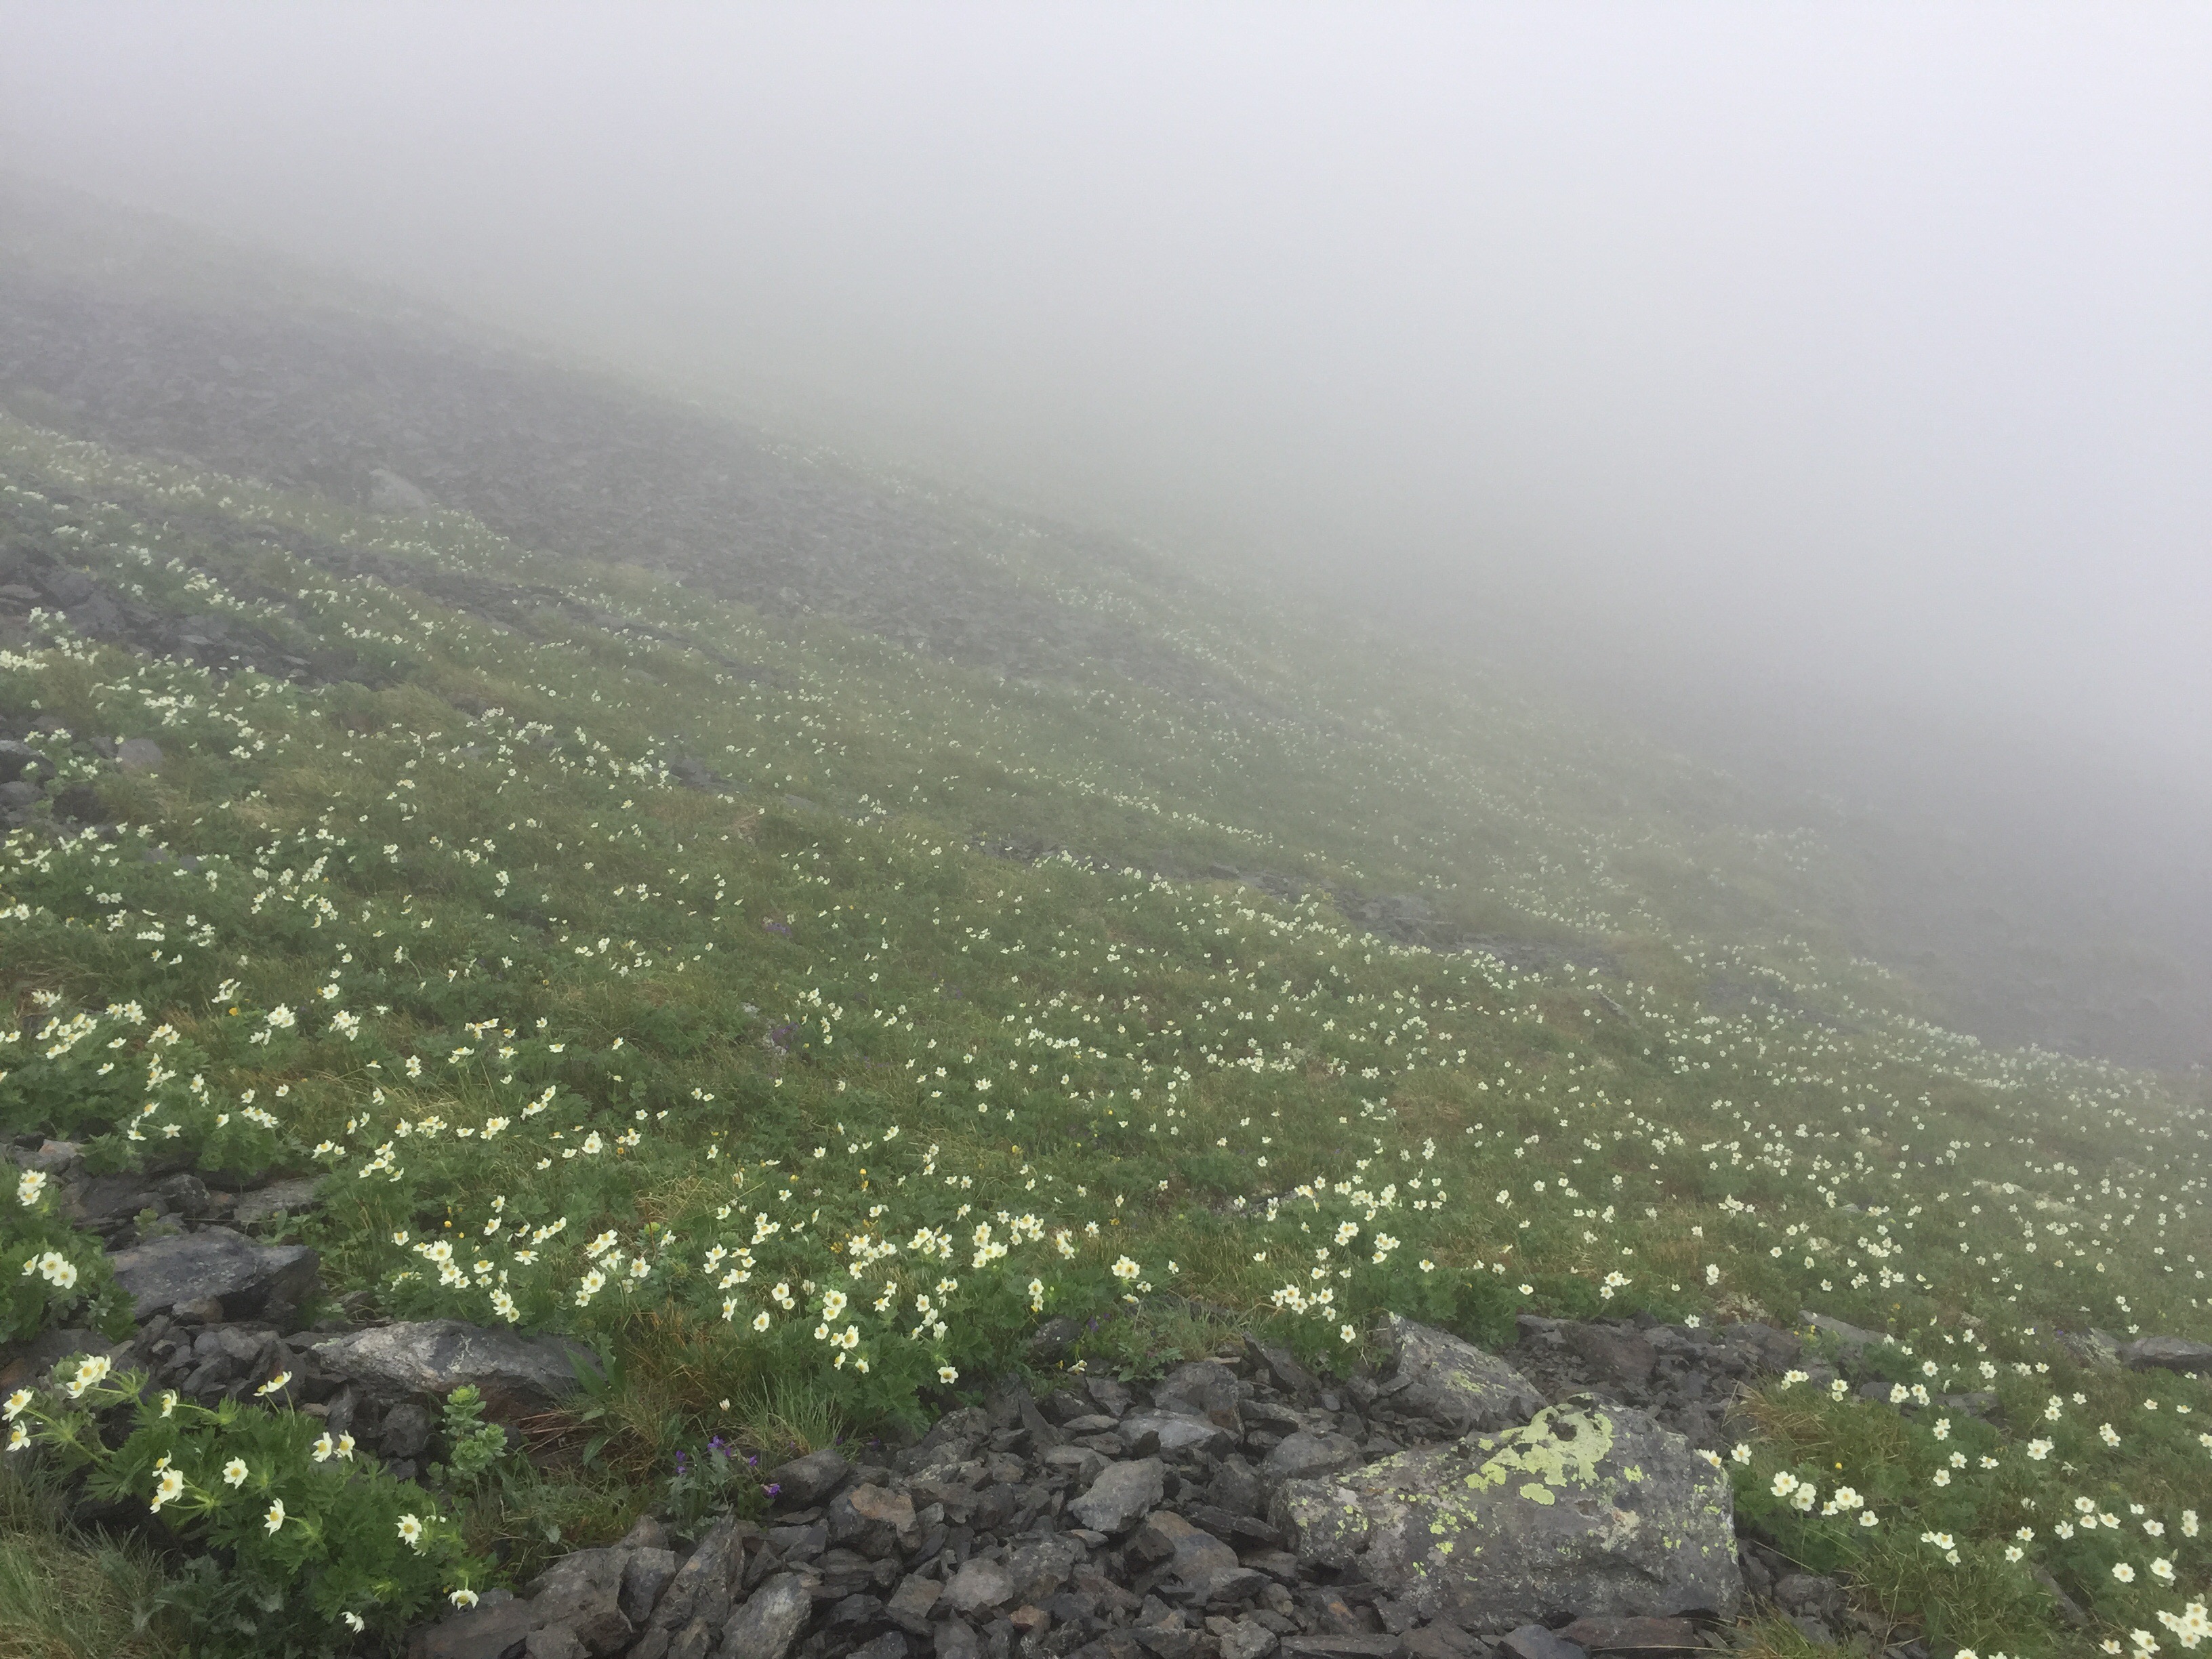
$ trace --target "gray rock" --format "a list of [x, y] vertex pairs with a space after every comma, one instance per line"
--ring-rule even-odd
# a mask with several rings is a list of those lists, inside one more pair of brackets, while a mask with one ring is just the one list
[[1158, 1458], [1150, 1458], [1109, 1465], [1083, 1495], [1066, 1504], [1066, 1510], [1083, 1526], [1109, 1535], [1121, 1534], [1135, 1526], [1160, 1500], [1164, 1492], [1164, 1468]]
[[523, 1650], [524, 1659], [586, 1659], [591, 1651], [578, 1635], [567, 1626], [550, 1626], [533, 1630], [526, 1639]]
[[132, 1298], [134, 1317], [141, 1322], [179, 1305], [211, 1297], [220, 1301], [224, 1318], [236, 1320], [255, 1317], [276, 1305], [296, 1306], [308, 1299], [317, 1289], [319, 1259], [313, 1249], [296, 1245], [262, 1245], [226, 1228], [210, 1227], [194, 1233], [157, 1239], [118, 1253], [112, 1259], [118, 1285]]
[[1844, 1357], [1854, 1358], [1869, 1346], [1881, 1346], [1889, 1340], [1885, 1335], [1817, 1312], [1800, 1310], [1798, 1325], [1831, 1338]]
[[1502, 1360], [1450, 1334], [1393, 1316], [1388, 1333], [1394, 1359], [1392, 1373], [1379, 1387], [1378, 1395], [1403, 1413], [1428, 1420], [1455, 1434], [1494, 1433], [1527, 1423], [1545, 1407], [1542, 1398], [1533, 1386]]
[[2131, 1342], [2120, 1351], [2121, 1361], [2133, 1370], [2157, 1368], [2179, 1372], [2212, 1372], [2212, 1345], [2172, 1336], [2152, 1335]]
[[1014, 1579], [1003, 1564], [981, 1558], [972, 1558], [960, 1567], [945, 1588], [944, 1601], [955, 1613], [969, 1614], [1003, 1605], [1013, 1598]]
[[628, 1647], [635, 1631], [620, 1607], [621, 1588], [629, 1552], [618, 1548], [592, 1548], [576, 1551], [557, 1560], [525, 1587], [539, 1625], [566, 1626], [596, 1659], [603, 1659]]
[[1155, 1409], [1201, 1417], [1233, 1433], [1242, 1428], [1238, 1410], [1240, 1387], [1236, 1374], [1218, 1361], [1204, 1360], [1182, 1363], [1169, 1373], [1152, 1390]]
[[1248, 1335], [1245, 1340], [1245, 1351], [1249, 1358], [1264, 1369], [1278, 1388], [1296, 1398], [1304, 1398], [1318, 1391], [1319, 1382], [1286, 1349], [1261, 1342]]
[[854, 1650], [851, 1659], [908, 1659], [908, 1649], [906, 1638], [896, 1631], [886, 1632]]
[[149, 738], [135, 738], [125, 739], [118, 744], [115, 758], [118, 769], [126, 772], [156, 773], [161, 769], [166, 757], [158, 744]]
[[412, 1458], [420, 1456], [428, 1443], [432, 1426], [428, 1414], [421, 1407], [410, 1403], [395, 1407], [385, 1415], [378, 1444], [386, 1457], [392, 1459]]
[[678, 1571], [654, 1609], [652, 1628], [670, 1633], [681, 1630], [696, 1617], [703, 1618], [703, 1629], [719, 1629], [731, 1613], [736, 1583], [743, 1567], [742, 1536], [736, 1522], [725, 1518], [712, 1527]]
[[1562, 1607], [1589, 1616], [1731, 1614], [1742, 1593], [1733, 1535], [1732, 1491], [1723, 1473], [1644, 1413], [1580, 1396], [1542, 1411], [1525, 1427], [1402, 1453], [1336, 1480], [1289, 1481], [1278, 1490], [1270, 1515], [1301, 1557], [1358, 1574], [1423, 1617], [1472, 1627], [1539, 1619]]
[[1268, 1481], [1324, 1476], [1357, 1467], [1364, 1461], [1358, 1443], [1343, 1435], [1301, 1430], [1288, 1436], [1266, 1455], [1259, 1472]]
[[768, 1473], [766, 1482], [780, 1487], [779, 1502], [789, 1506], [811, 1508], [829, 1496], [853, 1473], [850, 1463], [833, 1449], [823, 1449], [780, 1466]]
[[1778, 1330], [1759, 1322], [1743, 1321], [1717, 1328], [1715, 1334], [1721, 1344], [1735, 1352], [1756, 1371], [1778, 1372], [1796, 1364], [1802, 1353], [1803, 1340], [1793, 1332]]
[[1240, 1453], [1224, 1457], [1206, 1489], [1207, 1502], [1232, 1516], [1257, 1516], [1267, 1501], [1267, 1491], [1258, 1472]]
[[1565, 1322], [1559, 1331], [1565, 1346], [1581, 1358], [1599, 1377], [1633, 1387], [1648, 1382], [1656, 1364], [1657, 1352], [1649, 1341], [1632, 1329], [1596, 1322]]
[[804, 1579], [788, 1572], [769, 1579], [751, 1595], [724, 1629], [716, 1659], [782, 1659], [806, 1623], [811, 1610], [811, 1599]]
[[938, 1626], [934, 1646], [937, 1659], [980, 1659], [981, 1647], [974, 1630], [963, 1620], [956, 1618], [948, 1620]]
[[1281, 1651], [1285, 1659], [1395, 1659], [1406, 1651], [1403, 1638], [1388, 1633], [1341, 1633], [1318, 1630], [1310, 1633], [1282, 1637]]
[[906, 1577], [886, 1603], [885, 1615], [902, 1628], [916, 1636], [926, 1633], [932, 1613], [944, 1590], [942, 1583], [912, 1573]]
[[1212, 1601], [1231, 1601], [1258, 1589], [1261, 1576], [1242, 1566], [1233, 1548], [1170, 1510], [1159, 1510], [1146, 1517], [1131, 1541], [1130, 1551], [1140, 1559], [1168, 1565], [1173, 1578], [1160, 1587], [1163, 1595], [1201, 1606]]
[[1516, 1627], [1500, 1640], [1498, 1650], [1500, 1659], [1588, 1659], [1585, 1649], [1559, 1636], [1542, 1625], [1531, 1623]]
[[878, 1557], [914, 1548], [921, 1540], [911, 1497], [865, 1482], [834, 1498], [826, 1516], [830, 1540], [865, 1555]]
[[1588, 1652], [1632, 1655], [1656, 1655], [1695, 1651], [1700, 1647], [1695, 1626], [1685, 1619], [1645, 1618], [1580, 1618], [1553, 1633], [1559, 1638]]
[[678, 1560], [673, 1550], [659, 1547], [644, 1547], [632, 1549], [622, 1573], [618, 1606], [633, 1625], [642, 1627], [648, 1623], [659, 1595], [673, 1578]]
[[1131, 1451], [1146, 1455], [1156, 1450], [1169, 1456], [1194, 1451], [1222, 1455], [1237, 1445], [1237, 1435], [1205, 1417], [1174, 1412], [1131, 1413], [1120, 1420], [1116, 1431]]
[[260, 1224], [280, 1212], [294, 1216], [306, 1214], [321, 1206], [316, 1193], [321, 1179], [315, 1176], [273, 1182], [265, 1188], [236, 1195], [232, 1206], [231, 1218], [237, 1226], [249, 1226]]
[[1218, 1638], [1221, 1659], [1264, 1659], [1277, 1645], [1278, 1639], [1274, 1632], [1249, 1618], [1237, 1620]]
[[591, 1352], [580, 1345], [553, 1337], [527, 1337], [450, 1320], [401, 1322], [356, 1332], [316, 1345], [315, 1353], [326, 1370], [384, 1400], [447, 1395], [465, 1384], [479, 1389], [489, 1415], [507, 1419], [545, 1410], [579, 1387], [572, 1358], [590, 1364]]
[[488, 1594], [477, 1606], [410, 1634], [407, 1659], [501, 1659], [520, 1649], [537, 1623], [530, 1604], [512, 1599], [496, 1600]]
[[1018, 1604], [1042, 1605], [1066, 1583], [1085, 1553], [1079, 1543], [1060, 1534], [1024, 1544], [1010, 1551], [1006, 1565], [1013, 1587], [1011, 1600]]
[[2122, 1344], [2118, 1337], [2109, 1332], [2093, 1328], [2085, 1333], [2060, 1332], [2056, 1334], [2057, 1343], [2081, 1363], [2097, 1369], [2112, 1368], [2119, 1366]]

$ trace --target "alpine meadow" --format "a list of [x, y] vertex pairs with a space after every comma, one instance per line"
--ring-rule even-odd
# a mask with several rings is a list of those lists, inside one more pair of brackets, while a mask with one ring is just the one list
[[[422, 303], [13, 184], [0, 210], [0, 1115], [14, 1164], [0, 1197], [7, 1485], [0, 1490], [0, 1655], [465, 1654], [1380, 1659], [1705, 1649], [2005, 1659], [2195, 1649], [2212, 1631], [2212, 1368], [2205, 1078], [1963, 1035], [1900, 968], [1859, 952], [1831, 848], [1746, 811], [1725, 775], [1350, 612], [753, 429]], [[1549, 1565], [1510, 1552], [1573, 1520]]]

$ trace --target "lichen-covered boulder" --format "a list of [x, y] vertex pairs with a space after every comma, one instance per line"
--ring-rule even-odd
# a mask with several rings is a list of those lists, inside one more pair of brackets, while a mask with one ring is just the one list
[[1358, 1574], [1426, 1619], [1445, 1619], [1467, 1627], [1574, 1613], [1592, 1616], [1672, 1616], [1700, 1610], [1727, 1617], [1742, 1594], [1733, 1533], [1732, 1488], [1719, 1466], [1641, 1413], [1580, 1395], [1540, 1412], [1527, 1426], [1408, 1451], [1335, 1478], [1286, 1481], [1277, 1491], [1270, 1516], [1300, 1555]]
[[1379, 1386], [1378, 1397], [1403, 1414], [1429, 1421], [1451, 1433], [1495, 1432], [1528, 1422], [1546, 1404], [1534, 1387], [1504, 1361], [1455, 1336], [1393, 1315], [1387, 1332], [1394, 1358], [1392, 1370]]

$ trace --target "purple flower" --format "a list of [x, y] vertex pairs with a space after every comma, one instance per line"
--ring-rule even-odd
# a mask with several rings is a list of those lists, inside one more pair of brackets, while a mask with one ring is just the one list
[[767, 1483], [763, 1489], [765, 1494], [772, 1498], [780, 1496], [781, 1492], [780, 1484], [775, 1483]]

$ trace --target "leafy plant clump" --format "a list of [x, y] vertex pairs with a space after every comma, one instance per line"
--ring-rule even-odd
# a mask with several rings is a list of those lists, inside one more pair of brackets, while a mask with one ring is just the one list
[[[315, 1419], [225, 1401], [210, 1410], [166, 1391], [152, 1395], [142, 1374], [113, 1370], [105, 1356], [66, 1361], [52, 1389], [18, 1389], [4, 1403], [12, 1451], [39, 1447], [64, 1471], [83, 1470], [95, 1498], [143, 1503], [191, 1559], [175, 1598], [193, 1628], [275, 1653], [337, 1653], [363, 1632], [392, 1638], [433, 1605], [472, 1606], [488, 1565], [466, 1554], [456, 1522], [439, 1513], [422, 1488], [357, 1462], [350, 1435], [331, 1436]], [[465, 1433], [465, 1456], [483, 1468], [497, 1455], [479, 1431]], [[129, 1425], [118, 1445], [107, 1445], [101, 1413], [128, 1412]]]

